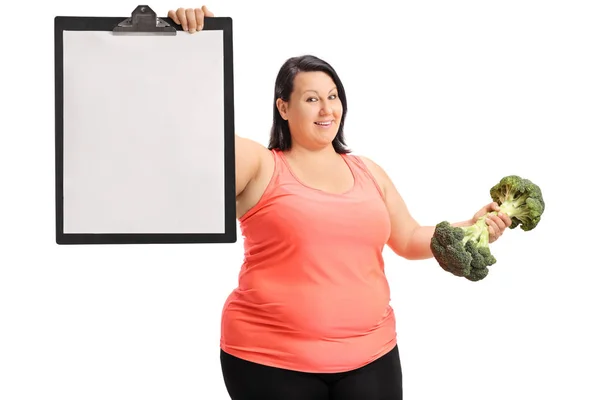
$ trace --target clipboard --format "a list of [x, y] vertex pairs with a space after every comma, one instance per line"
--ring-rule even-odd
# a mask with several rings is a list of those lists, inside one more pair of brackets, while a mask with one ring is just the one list
[[206, 18], [203, 30], [194, 34], [185, 32], [169, 18], [159, 18], [148, 5], [140, 5], [127, 17], [55, 17], [55, 148], [56, 244], [81, 244], [231, 243], [236, 241], [233, 63], [232, 20], [227, 17]]

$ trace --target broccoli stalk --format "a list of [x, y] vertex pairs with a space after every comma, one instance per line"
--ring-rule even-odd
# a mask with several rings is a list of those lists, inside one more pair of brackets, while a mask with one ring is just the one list
[[472, 225], [465, 227], [460, 227], [464, 232], [464, 237], [462, 241], [464, 245], [470, 240], [477, 242], [478, 246], [487, 246], [489, 242], [489, 232], [487, 229], [487, 225], [484, 217], [481, 217]]
[[[445, 270], [457, 276], [464, 277], [472, 281], [478, 281], [486, 277], [489, 272], [488, 267], [497, 262], [489, 247], [489, 232], [486, 220], [489, 216], [498, 213], [493, 211], [477, 219], [472, 225], [464, 227], [455, 227], [445, 220], [437, 224], [431, 240], [430, 248], [439, 265]], [[493, 200], [499, 204], [499, 211], [509, 216], [512, 220], [511, 229], [521, 226], [521, 230], [528, 231], [534, 229], [537, 225], [545, 209], [545, 205], [540, 188], [530, 181], [515, 175], [503, 177], [495, 186], [490, 189], [490, 194]]]

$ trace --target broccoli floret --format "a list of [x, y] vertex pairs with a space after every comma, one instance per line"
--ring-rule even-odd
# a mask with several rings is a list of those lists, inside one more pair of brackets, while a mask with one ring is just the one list
[[473, 281], [481, 280], [487, 276], [489, 271], [487, 267], [495, 263], [496, 261], [489, 248], [489, 233], [487, 225], [485, 221], [485, 217], [481, 217], [473, 225], [465, 227], [455, 227], [445, 220], [436, 226], [431, 242], [431, 249], [434, 256], [443, 269], [457, 276], [464, 277]]
[[[476, 282], [486, 277], [489, 272], [488, 267], [497, 262], [489, 247], [489, 232], [486, 220], [488, 216], [498, 213], [494, 211], [482, 216], [472, 225], [465, 227], [455, 227], [445, 220], [437, 224], [430, 245], [433, 254], [438, 263], [443, 269], [456, 275]], [[540, 187], [529, 180], [515, 175], [510, 175], [503, 178], [489, 190], [493, 200], [499, 204], [500, 212], [504, 213], [510, 217], [512, 222], [510, 229], [520, 226], [523, 231], [530, 231], [537, 226], [545, 209], [545, 204]]]
[[449, 222], [443, 221], [436, 226], [435, 233], [432, 238], [431, 243], [431, 248], [434, 255], [440, 266], [446, 271], [458, 276], [465, 276], [469, 274], [471, 270], [471, 266], [472, 256], [465, 248], [462, 241], [465, 236], [465, 232], [452, 226]]
[[499, 204], [500, 208], [500, 212], [504, 213], [510, 217], [512, 221], [510, 229], [520, 226], [522, 230], [529, 231], [535, 228], [539, 222], [545, 209], [545, 204], [540, 187], [527, 179], [524, 179], [516, 175], [510, 175], [501, 179], [499, 183], [494, 186], [490, 189], [490, 194], [493, 200]]

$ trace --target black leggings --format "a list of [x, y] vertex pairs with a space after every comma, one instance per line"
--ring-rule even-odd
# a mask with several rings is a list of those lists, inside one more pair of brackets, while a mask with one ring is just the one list
[[349, 372], [333, 373], [308, 373], [286, 370], [254, 363], [233, 356], [221, 350], [221, 364], [225, 385], [232, 400], [365, 400], [402, 400], [402, 375], [398, 347], [396, 346], [390, 352], [367, 365]]

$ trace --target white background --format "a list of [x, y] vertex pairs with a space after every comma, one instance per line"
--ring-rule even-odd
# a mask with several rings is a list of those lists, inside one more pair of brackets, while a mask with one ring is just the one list
[[[491, 247], [498, 261], [487, 279], [475, 284], [444, 272], [431, 260], [410, 262], [385, 251], [397, 322], [406, 400], [458, 399], [564, 399], [591, 400], [600, 398], [597, 380], [600, 371], [598, 269], [595, 208], [598, 193], [596, 148], [592, 143], [600, 132], [600, 31], [598, 6], [592, 1], [369, 1], [350, 6], [348, 1], [227, 1], [208, 4], [217, 15], [234, 18], [236, 132], [267, 145], [271, 116], [273, 84], [280, 65], [289, 57], [310, 52], [330, 62], [340, 74], [348, 94], [347, 140], [356, 153], [371, 157], [388, 171], [416, 218], [424, 224], [468, 219], [489, 200], [488, 190], [501, 176], [516, 173], [541, 185], [548, 208], [534, 232], [509, 231]], [[43, 399], [227, 399], [218, 359], [221, 306], [235, 285], [242, 257], [242, 244], [186, 245], [66, 246], [55, 245], [54, 160], [54, 16], [128, 16], [139, 3], [56, 1], [11, 2], [3, 11], [1, 92], [0, 193], [0, 399]], [[163, 17], [172, 8], [202, 5], [157, 1], [149, 5]]]

